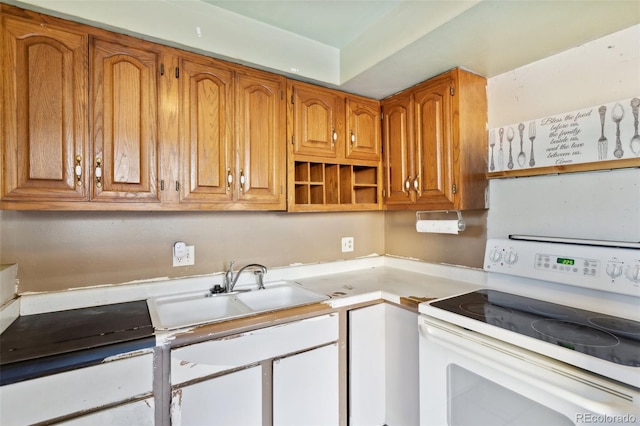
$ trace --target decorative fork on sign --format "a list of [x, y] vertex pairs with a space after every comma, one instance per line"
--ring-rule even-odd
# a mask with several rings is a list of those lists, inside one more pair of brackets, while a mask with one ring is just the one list
[[529, 131], [529, 138], [531, 142], [531, 146], [530, 157], [529, 166], [534, 168], [535, 164], [534, 153], [534, 140], [536, 137], [536, 128], [535, 121], [530, 121], [529, 124], [528, 133]]

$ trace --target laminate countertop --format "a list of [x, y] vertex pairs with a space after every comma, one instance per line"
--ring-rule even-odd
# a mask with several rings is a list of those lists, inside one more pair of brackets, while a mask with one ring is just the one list
[[155, 339], [146, 301], [142, 300], [123, 303], [23, 316], [16, 319], [0, 336], [0, 386], [68, 370], [101, 363], [106, 358], [131, 351], [149, 348], [155, 346]]

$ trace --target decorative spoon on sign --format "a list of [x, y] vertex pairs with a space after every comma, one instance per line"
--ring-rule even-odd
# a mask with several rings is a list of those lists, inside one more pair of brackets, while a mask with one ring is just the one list
[[512, 147], [512, 142], [515, 136], [514, 131], [512, 127], [507, 128], [507, 138], [509, 145], [509, 160], [507, 166], [509, 169], [513, 169], [514, 163], [513, 164]]
[[620, 135], [620, 123], [624, 116], [624, 109], [620, 103], [616, 103], [612, 110], [612, 119], [616, 124], [616, 147], [614, 151], [614, 156], [617, 158], [622, 158], [624, 153], [621, 142]]
[[632, 112], [634, 117], [634, 125], [635, 131], [633, 136], [630, 142], [630, 148], [634, 155], [640, 156], [640, 137], [638, 133], [638, 123], [640, 102], [640, 98], [633, 98], [630, 104], [632, 108]]

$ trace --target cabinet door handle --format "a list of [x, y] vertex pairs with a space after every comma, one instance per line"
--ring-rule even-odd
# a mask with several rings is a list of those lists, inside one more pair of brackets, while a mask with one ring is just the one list
[[420, 193], [420, 189], [419, 191], [420, 186], [419, 179], [419, 175], [418, 175], [414, 178], [413, 183], [413, 188], [419, 195]]
[[227, 173], [227, 186], [226, 191], [228, 192], [231, 190], [231, 186], [233, 182], [233, 176], [231, 172], [230, 168], [228, 168]]
[[334, 146], [336, 141], [337, 141], [338, 137], [337, 133], [333, 127], [331, 131], [332, 133], [332, 141], [331, 143], [332, 147]]
[[405, 192], [407, 196], [409, 196], [409, 192], [411, 188], [411, 180], [412, 180], [411, 176], [408, 176], [406, 180], [404, 181], [403, 192]]
[[350, 132], [350, 138], [351, 146], [353, 146], [356, 140], [355, 134], [354, 133], [352, 129]]
[[97, 189], [102, 187], [102, 162], [101, 158], [97, 157], [95, 163], [96, 163], [95, 168], [95, 179]]
[[79, 155], [74, 159], [76, 160], [75, 165], [76, 186], [82, 186], [82, 162], [81, 164], [82, 159], [80, 155]]
[[245, 176], [242, 169], [240, 171], [240, 191], [243, 192], [244, 192], [245, 188], [244, 189], [245, 180]]

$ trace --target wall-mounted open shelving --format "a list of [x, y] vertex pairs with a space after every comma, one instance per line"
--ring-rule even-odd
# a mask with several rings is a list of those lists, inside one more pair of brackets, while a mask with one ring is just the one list
[[321, 208], [320, 206], [338, 206], [342, 209], [376, 209], [379, 205], [379, 167], [318, 162], [296, 161], [294, 165], [294, 189], [295, 193], [294, 200], [294, 206], [290, 206], [297, 210], [323, 210], [332, 208]]

